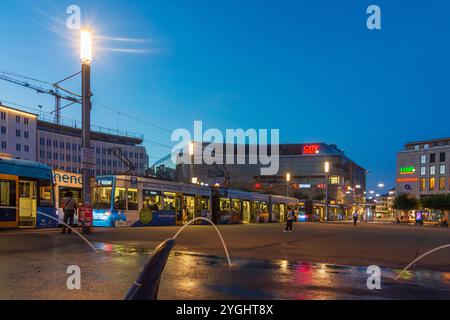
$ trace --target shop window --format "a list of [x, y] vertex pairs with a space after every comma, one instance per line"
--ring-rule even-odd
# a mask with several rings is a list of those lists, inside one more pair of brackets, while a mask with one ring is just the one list
[[445, 190], [445, 179], [444, 177], [440, 177], [439, 180], [439, 189], [440, 191]]
[[425, 191], [426, 189], [426, 180], [427, 179], [423, 178], [421, 179], [420, 180], [420, 191]]
[[430, 178], [429, 181], [429, 190], [431, 191], [435, 189], [435, 183], [436, 181], [434, 177], [432, 178]]

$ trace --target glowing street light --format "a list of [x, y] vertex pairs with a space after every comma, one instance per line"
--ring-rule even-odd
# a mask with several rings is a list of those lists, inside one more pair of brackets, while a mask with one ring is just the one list
[[326, 175], [325, 192], [325, 215], [327, 222], [329, 219], [328, 214], [329, 216], [328, 203], [328, 185], [329, 181], [328, 175], [330, 171], [330, 162], [326, 161], [324, 164], [324, 170]]
[[384, 188], [385, 185], [383, 183], [379, 183], [378, 186], [380, 188]]
[[198, 184], [198, 178], [197, 177], [193, 177], [191, 181], [193, 185], [194, 184]]
[[80, 42], [80, 58], [83, 64], [87, 63], [89, 65], [92, 60], [92, 34], [87, 30], [83, 30], [81, 31]]
[[286, 177], [287, 193], [287, 197], [289, 197], [290, 193], [289, 187], [291, 179], [291, 175], [292, 174], [288, 173], [287, 172]]

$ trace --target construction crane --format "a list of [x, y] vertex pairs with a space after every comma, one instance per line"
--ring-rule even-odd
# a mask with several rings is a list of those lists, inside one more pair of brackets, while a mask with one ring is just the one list
[[136, 167], [133, 162], [129, 159], [120, 147], [114, 147], [106, 149], [110, 152], [126, 166], [124, 167], [128, 170], [119, 174], [127, 175], [134, 172], [136, 168]]
[[[53, 84], [49, 83], [39, 80], [20, 75], [4, 70], [0, 70], [0, 80], [2, 80], [18, 85], [34, 90], [38, 93], [41, 93], [51, 95], [55, 97], [55, 108], [53, 112], [51, 112], [55, 114], [55, 123], [61, 124], [61, 110], [67, 107], [76, 103], [81, 104], [81, 96], [68, 90], [61, 87], [59, 84], [81, 73], [79, 72]], [[51, 85], [54, 89], [47, 89], [43, 87], [30, 83], [29, 81], [39, 82], [44, 83]], [[61, 107], [61, 99], [70, 102], [66, 105]], [[61, 95], [60, 90], [66, 93]], [[25, 79], [21, 81], [19, 78]]]

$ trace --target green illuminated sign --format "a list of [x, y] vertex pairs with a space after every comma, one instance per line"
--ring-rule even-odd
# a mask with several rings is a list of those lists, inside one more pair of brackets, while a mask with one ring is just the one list
[[408, 166], [410, 167], [406, 167], [400, 168], [400, 174], [411, 174], [415, 173], [415, 168], [412, 166]]

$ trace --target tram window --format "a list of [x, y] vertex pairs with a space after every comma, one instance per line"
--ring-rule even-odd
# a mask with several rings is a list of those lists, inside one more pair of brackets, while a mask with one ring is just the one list
[[233, 199], [232, 202], [232, 209], [233, 211], [237, 211], [240, 212], [241, 210], [241, 201], [238, 199]]
[[19, 197], [24, 198], [35, 198], [35, 192], [33, 187], [32, 189], [33, 184], [31, 182], [27, 181], [20, 181], [19, 186]]
[[128, 210], [138, 210], [138, 193], [137, 189], [129, 189], [127, 190], [128, 206]]
[[143, 190], [146, 191], [143, 195], [143, 204], [144, 208], [147, 208], [153, 210], [153, 211], [162, 210], [161, 197], [159, 193], [157, 192]]
[[15, 207], [16, 205], [16, 183], [13, 181], [0, 181], [0, 205], [3, 206], [8, 206]]
[[97, 209], [110, 209], [111, 205], [111, 196], [112, 188], [110, 187], [96, 187], [94, 190], [94, 208]]
[[164, 209], [167, 210], [175, 210], [175, 193], [164, 193]]
[[252, 203], [251, 208], [252, 208], [251, 212], [254, 213], [258, 213], [260, 209], [260, 203], [257, 201], [253, 202]]
[[39, 180], [38, 183], [39, 195], [39, 199], [38, 206], [43, 207], [52, 207], [53, 205], [53, 187], [51, 181], [47, 180]]
[[126, 191], [125, 188], [117, 188], [115, 189], [114, 202], [114, 209], [117, 210], [126, 210], [126, 199], [125, 195]]
[[262, 202], [261, 205], [261, 212], [266, 213], [264, 212], [268, 212], [267, 202], [266, 204], [266, 202]]
[[220, 198], [220, 210], [227, 211], [231, 210], [230, 209], [230, 199], [226, 198]]
[[209, 210], [209, 198], [202, 198], [200, 202], [200, 208], [202, 211], [206, 211]]

